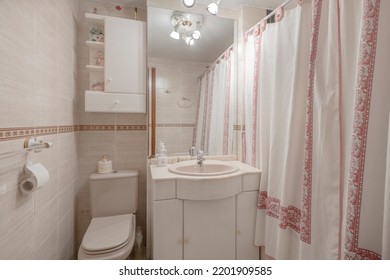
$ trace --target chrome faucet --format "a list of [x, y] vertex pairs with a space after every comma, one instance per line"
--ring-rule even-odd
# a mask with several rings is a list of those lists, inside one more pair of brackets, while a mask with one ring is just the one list
[[206, 160], [204, 157], [204, 152], [201, 150], [200, 149], [197, 153], [197, 164], [201, 167], [203, 163], [204, 160]]

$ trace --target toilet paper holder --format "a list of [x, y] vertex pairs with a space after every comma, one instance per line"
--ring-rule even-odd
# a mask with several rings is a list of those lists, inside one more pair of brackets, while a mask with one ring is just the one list
[[30, 137], [24, 140], [23, 150], [12, 151], [1, 153], [0, 154], [0, 160], [26, 153], [32, 151], [36, 152], [40, 152], [44, 149], [52, 148], [53, 144], [53, 143], [49, 141], [44, 142], [43, 140], [37, 139], [37, 137]]
[[40, 152], [41, 151], [44, 149], [51, 148], [53, 145], [53, 143], [48, 141], [44, 142], [44, 141], [35, 137], [29, 137], [31, 138], [27, 138], [24, 142], [24, 149], [28, 151]]

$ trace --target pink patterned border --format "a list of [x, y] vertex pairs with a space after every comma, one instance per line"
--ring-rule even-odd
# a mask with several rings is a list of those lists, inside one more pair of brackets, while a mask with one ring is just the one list
[[288, 226], [298, 233], [301, 233], [301, 226], [300, 228], [301, 220], [301, 210], [293, 206], [284, 207], [280, 205], [280, 199], [272, 197], [269, 197], [267, 191], [260, 191], [258, 195], [258, 204], [257, 209], [264, 209], [266, 214], [271, 217], [278, 219], [280, 222], [279, 227], [285, 230]]
[[314, 95], [313, 97], [314, 89], [315, 63], [317, 54], [318, 37], [322, 5], [322, 0], [314, 0], [312, 3], [313, 7], [312, 8], [312, 33], [310, 45], [311, 46], [310, 51], [309, 75], [308, 79], [309, 83], [307, 98], [306, 119], [305, 130], [304, 159], [304, 172], [302, 200], [302, 211], [300, 227], [301, 229], [301, 240], [309, 244], [311, 243], [311, 212], [312, 190], [312, 165], [313, 143], [313, 107]]
[[225, 59], [227, 59], [227, 63], [226, 82], [225, 103], [224, 114], [224, 126], [223, 145], [223, 154], [227, 156], [228, 152], [229, 126], [230, 104], [231, 79], [231, 68], [232, 66], [230, 53], [231, 49], [229, 49], [225, 52], [228, 54], [225, 54]]
[[381, 255], [369, 250], [360, 248], [358, 246], [360, 219], [365, 159], [370, 106], [372, 91], [372, 85], [374, 68], [376, 51], [380, 0], [365, 0], [363, 8], [362, 30], [359, 55], [357, 85], [355, 100], [354, 118], [353, 127], [351, 157], [350, 170], [348, 184], [348, 193], [345, 241], [345, 259], [381, 259]]
[[207, 74], [206, 77], [206, 85], [204, 99], [204, 104], [202, 125], [201, 129], [202, 128], [201, 140], [200, 147], [201, 150], [204, 150], [206, 137], [206, 129], [207, 111], [208, 102], [209, 88], [209, 74]]
[[251, 164], [252, 166], [256, 166], [256, 157], [257, 123], [257, 110], [258, 112], [257, 104], [258, 96], [259, 80], [258, 78], [260, 74], [260, 68], [261, 44], [262, 32], [261, 25], [259, 22], [254, 29], [254, 44], [255, 42], [254, 50], [255, 54], [254, 61], [254, 74], [252, 97], [252, 113], [251, 111], [252, 118], [252, 122], [251, 149], [252, 147]]
[[206, 115], [207, 113], [207, 117], [206, 136], [206, 140], [204, 148], [204, 151], [208, 152], [208, 148], [209, 142], [210, 130], [211, 124], [210, 126], [211, 121], [212, 109], [213, 104], [214, 86], [215, 69], [215, 65], [213, 65], [211, 69], [211, 85], [209, 94], [208, 99], [208, 105]]
[[198, 129], [199, 123], [199, 115], [200, 107], [201, 93], [203, 78], [199, 78], [199, 84], [198, 99], [197, 106], [196, 117], [196, 121], [193, 132], [193, 139], [192, 146], [196, 147], [197, 143], [196, 144], [197, 138]]

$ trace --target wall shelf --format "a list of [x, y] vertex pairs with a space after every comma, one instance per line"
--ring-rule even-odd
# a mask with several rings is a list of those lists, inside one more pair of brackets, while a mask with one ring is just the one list
[[86, 41], [86, 44], [89, 48], [94, 49], [103, 49], [104, 47], [104, 42], [88, 41]]
[[104, 24], [104, 19], [106, 16], [90, 13], [85, 13], [85, 17], [90, 23], [97, 24]]
[[93, 36], [85, 41], [86, 45], [89, 49], [89, 62], [86, 67], [89, 71], [89, 89], [100, 89], [104, 88], [104, 91], [85, 90], [85, 112], [146, 113], [146, 36], [146, 26], [145, 22], [121, 18], [85, 13], [86, 21], [90, 24], [90, 28], [96, 27], [104, 31], [104, 42], [92, 41]]
[[92, 71], [103, 72], [104, 70], [104, 66], [92, 65], [86, 65], [86, 68]]

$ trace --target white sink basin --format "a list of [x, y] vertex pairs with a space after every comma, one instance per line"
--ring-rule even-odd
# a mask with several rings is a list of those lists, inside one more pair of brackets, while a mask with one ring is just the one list
[[240, 169], [235, 165], [227, 162], [215, 160], [205, 160], [201, 166], [197, 164], [197, 161], [185, 161], [173, 164], [168, 167], [169, 171], [179, 175], [196, 176], [216, 176], [223, 175], [236, 172]]

